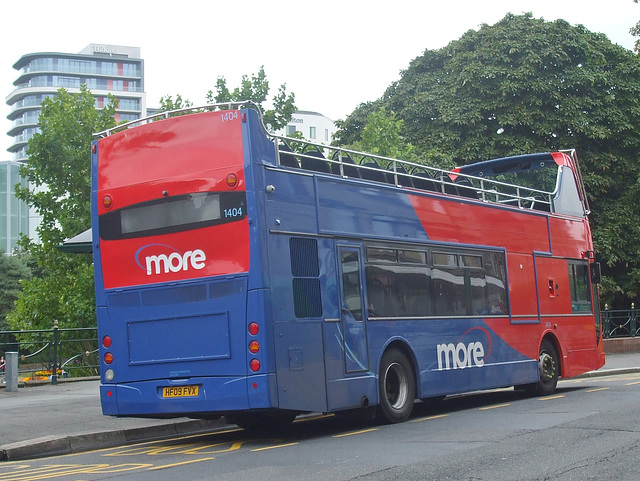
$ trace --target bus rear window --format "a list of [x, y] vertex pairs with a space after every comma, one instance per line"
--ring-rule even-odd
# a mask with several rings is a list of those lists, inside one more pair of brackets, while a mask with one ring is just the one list
[[246, 197], [245, 192], [218, 192], [216, 193], [196, 193], [164, 198], [129, 206], [115, 211], [102, 214], [99, 219], [100, 229], [100, 237], [105, 240], [114, 240], [141, 237], [185, 231], [240, 220], [246, 218]]

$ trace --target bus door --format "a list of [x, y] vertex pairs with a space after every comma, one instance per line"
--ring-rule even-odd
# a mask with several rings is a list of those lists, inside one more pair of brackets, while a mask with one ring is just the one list
[[343, 347], [345, 359], [345, 369], [347, 373], [367, 371], [369, 367], [367, 340], [367, 329], [365, 319], [365, 305], [364, 301], [362, 251], [360, 246], [338, 246], [337, 250], [338, 256], [340, 293], [341, 321], [343, 340]]

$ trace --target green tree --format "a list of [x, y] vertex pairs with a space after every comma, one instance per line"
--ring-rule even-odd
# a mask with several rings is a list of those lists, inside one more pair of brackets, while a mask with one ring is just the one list
[[289, 121], [292, 115], [296, 110], [294, 93], [287, 94], [286, 88], [286, 84], [282, 84], [279, 88], [277, 93], [273, 98], [271, 102], [273, 108], [267, 110], [264, 105], [268, 98], [270, 88], [263, 66], [261, 66], [259, 72], [250, 76], [246, 75], [242, 75], [241, 85], [232, 91], [229, 90], [225, 77], [218, 77], [216, 84], [216, 94], [210, 90], [207, 95], [207, 100], [211, 103], [219, 103], [248, 100], [252, 101], [258, 105], [263, 112], [263, 116], [266, 126], [272, 130], [277, 130], [284, 127]]
[[598, 259], [604, 262], [604, 274], [608, 277], [603, 298], [608, 302], [628, 306], [629, 300], [639, 300], [640, 264], [640, 225], [634, 220], [640, 217], [640, 205], [637, 201], [640, 185], [637, 155], [640, 145], [640, 60], [631, 52], [610, 42], [604, 35], [591, 32], [582, 26], [573, 26], [562, 20], [551, 22], [533, 18], [530, 14], [515, 16], [510, 14], [493, 26], [484, 25], [477, 31], [468, 31], [461, 38], [438, 50], [428, 50], [412, 61], [399, 80], [390, 86], [380, 100], [361, 106], [345, 120], [339, 136], [344, 143], [352, 143], [362, 139], [365, 116], [362, 112], [384, 107], [405, 121], [404, 135], [415, 147], [418, 154], [425, 157], [436, 151], [456, 165], [508, 155], [573, 148], [577, 148], [592, 210], [591, 220]]
[[404, 125], [404, 120], [399, 118], [392, 112], [387, 111], [386, 107], [380, 107], [379, 109], [368, 114], [361, 135], [361, 140], [355, 142], [351, 147], [356, 150], [386, 157], [396, 158], [404, 160], [412, 160], [414, 148], [412, 144], [408, 143], [403, 137]]
[[95, 312], [92, 257], [84, 255], [71, 255], [60, 252], [57, 248], [63, 241], [87, 229], [90, 225], [90, 146], [94, 133], [115, 126], [114, 118], [116, 101], [112, 96], [106, 107], [101, 111], [94, 109], [94, 98], [86, 86], [82, 86], [78, 94], [72, 94], [61, 88], [56, 97], [44, 100], [39, 118], [40, 131], [31, 138], [28, 145], [29, 162], [21, 168], [21, 175], [29, 181], [30, 188], [16, 187], [16, 196], [33, 207], [43, 219], [37, 229], [39, 241], [34, 242], [24, 237], [20, 240], [22, 248], [30, 254], [41, 270], [41, 275], [23, 282], [23, 290], [15, 304], [15, 308], [6, 318], [12, 329], [50, 328], [54, 319], [59, 321], [61, 327], [95, 326]]
[[[635, 26], [630, 29], [630, 33], [635, 37], [638, 37], [635, 42], [634, 46], [634, 50], [636, 54], [640, 54], [640, 22], [637, 22]], [[634, 0], [635, 3], [638, 3], [639, 0]]]
[[31, 270], [28, 265], [26, 256], [20, 255], [7, 256], [0, 250], [0, 330], [8, 330], [9, 326], [6, 320], [7, 314], [13, 309], [14, 303], [17, 299], [21, 291], [21, 281], [28, 281], [31, 277]]
[[174, 99], [171, 95], [167, 94], [167, 95], [160, 97], [160, 111], [169, 111], [182, 109], [186, 109], [193, 106], [192, 102], [187, 99], [182, 99], [182, 95], [177, 94]]

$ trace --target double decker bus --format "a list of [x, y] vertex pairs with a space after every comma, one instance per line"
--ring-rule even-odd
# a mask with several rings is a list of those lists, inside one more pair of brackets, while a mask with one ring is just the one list
[[[450, 171], [269, 134], [257, 109], [247, 104], [206, 107], [161, 119], [154, 118], [102, 132], [92, 146], [92, 223], [101, 372], [101, 401], [104, 415], [208, 418], [223, 415], [243, 427], [290, 422], [300, 413], [358, 410], [376, 414], [382, 422], [402, 422], [410, 416], [415, 401], [472, 391], [513, 386], [544, 395], [554, 392], [559, 377], [572, 377], [605, 365], [596, 286], [599, 280], [587, 215], [588, 207], [575, 152], [538, 153], [483, 161]], [[535, 179], [553, 179], [546, 190], [510, 180], [523, 172]]]

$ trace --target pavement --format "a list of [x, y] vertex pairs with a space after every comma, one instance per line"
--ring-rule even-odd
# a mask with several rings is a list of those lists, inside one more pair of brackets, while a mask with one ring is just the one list
[[[177, 436], [207, 433], [223, 428], [226, 424], [224, 418], [216, 420], [194, 420], [187, 418], [161, 419], [131, 418], [118, 418], [102, 415], [99, 396], [99, 381], [94, 379], [76, 380], [60, 379], [57, 385], [45, 383], [29, 387], [22, 387], [12, 392], [0, 388], [0, 461], [24, 460], [40, 457], [67, 454], [156, 440]], [[635, 353], [608, 354], [604, 368], [583, 375], [588, 377], [622, 373], [640, 372], [640, 352]]]

